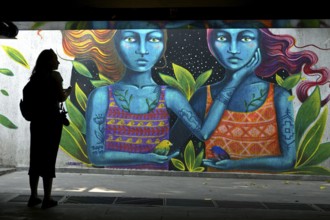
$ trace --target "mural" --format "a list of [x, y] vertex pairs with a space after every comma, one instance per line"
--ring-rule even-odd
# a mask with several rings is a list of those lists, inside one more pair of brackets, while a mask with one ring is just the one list
[[[328, 127], [328, 110], [330, 95], [329, 85], [330, 74], [328, 66], [320, 66], [319, 60], [325, 60], [329, 53], [329, 49], [315, 39], [310, 39], [300, 42], [291, 34], [309, 29], [284, 29], [268, 28], [268, 23], [264, 21], [252, 22], [208, 21], [208, 29], [198, 23], [126, 22], [109, 22], [67, 23], [68, 30], [61, 30], [62, 40], [60, 44], [66, 56], [58, 56], [64, 61], [72, 64], [70, 83], [75, 89], [65, 104], [71, 122], [70, 126], [64, 127], [60, 147], [71, 158], [87, 167], [95, 167], [111, 169], [133, 169], [170, 170], [196, 172], [224, 172], [228, 171], [293, 173], [330, 175], [330, 170], [320, 165], [330, 158], [330, 142], [324, 141]], [[11, 59], [22, 65], [29, 65], [19, 49], [1, 44], [2, 48]], [[0, 124], [10, 129], [20, 129], [7, 116], [0, 114]], [[6, 77], [14, 75], [10, 69], [3, 66], [0, 71]], [[10, 95], [3, 88], [2, 95]], [[35, 30], [32, 34], [41, 33]]]

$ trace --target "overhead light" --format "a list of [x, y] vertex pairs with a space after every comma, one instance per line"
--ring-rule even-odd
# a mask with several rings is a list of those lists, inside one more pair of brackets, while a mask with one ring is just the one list
[[16, 25], [12, 22], [8, 21], [0, 21], [0, 39], [16, 39], [16, 37], [18, 33], [18, 29]]

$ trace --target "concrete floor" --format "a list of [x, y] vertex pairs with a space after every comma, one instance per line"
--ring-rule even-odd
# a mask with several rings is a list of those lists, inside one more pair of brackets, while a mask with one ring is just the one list
[[[54, 180], [53, 191], [54, 198], [60, 201], [60, 205], [46, 210], [41, 210], [40, 207], [28, 208], [26, 205], [29, 194], [28, 176], [27, 171], [22, 170], [10, 172], [2, 172], [0, 179], [0, 220], [23, 219], [41, 219], [45, 220], [62, 219], [176, 219], [330, 219], [330, 181], [325, 178], [321, 180], [304, 177], [304, 179], [283, 177], [278, 176], [263, 178], [257, 176], [213, 177], [201, 176], [196, 177], [186, 176], [144, 175], [71, 172], [57, 172], [57, 176]], [[43, 193], [41, 180], [39, 188], [40, 198]]]

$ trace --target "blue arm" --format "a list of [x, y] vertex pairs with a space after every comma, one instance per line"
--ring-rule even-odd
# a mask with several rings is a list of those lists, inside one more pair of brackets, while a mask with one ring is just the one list
[[86, 137], [88, 157], [93, 164], [102, 166], [101, 161], [100, 161], [105, 151], [105, 137], [106, 115], [107, 111], [108, 101], [107, 87], [101, 87], [93, 90], [90, 94], [88, 98], [87, 106], [86, 111]]
[[206, 88], [205, 86], [196, 91], [189, 103], [181, 93], [172, 88], [167, 89], [166, 94], [166, 104], [178, 117], [178, 118], [170, 132], [170, 139], [176, 148], [184, 147], [191, 134], [195, 135], [199, 140], [204, 141], [209, 138], [216, 128], [221, 119], [224, 112], [225, 111], [233, 93], [244, 79], [250, 74], [254, 74], [254, 70], [259, 66], [261, 59], [260, 49], [257, 49], [254, 55], [247, 65], [233, 73], [229, 73], [225, 79], [219, 83], [214, 84], [211, 86], [215, 88], [215, 94], [214, 101], [206, 117], [205, 116]]

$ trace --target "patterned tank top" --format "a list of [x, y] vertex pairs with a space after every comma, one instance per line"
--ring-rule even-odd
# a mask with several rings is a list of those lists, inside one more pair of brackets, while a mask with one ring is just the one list
[[[170, 117], [165, 105], [165, 86], [161, 86], [161, 93], [157, 107], [148, 113], [142, 114], [136, 114], [130, 113], [122, 109], [117, 105], [113, 95], [112, 87], [109, 85], [108, 95], [109, 93], [109, 105], [107, 114], [106, 137], [106, 151], [115, 151], [135, 153], [148, 153], [152, 152], [156, 145], [165, 139], [169, 139], [169, 119]], [[168, 163], [161, 164], [149, 163], [137, 165], [109, 166], [109, 168], [132, 169], [145, 169], [168, 170]]]
[[[280, 147], [278, 137], [278, 131], [276, 117], [276, 111], [274, 103], [274, 86], [272, 83], [269, 88], [268, 95], [263, 105], [255, 111], [249, 112], [237, 112], [226, 110], [224, 113], [222, 118], [212, 136], [205, 142], [206, 152], [206, 158], [213, 158], [211, 148], [216, 145], [222, 147], [230, 155], [231, 159], [238, 159], [262, 156], [273, 156], [280, 155]], [[213, 100], [212, 101], [210, 86], [207, 86], [207, 104], [206, 112], [208, 112]]]

